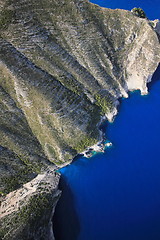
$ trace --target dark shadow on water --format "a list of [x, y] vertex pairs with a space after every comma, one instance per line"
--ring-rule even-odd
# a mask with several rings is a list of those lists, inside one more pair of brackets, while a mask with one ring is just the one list
[[74, 206], [74, 199], [72, 193], [63, 176], [62, 175], [60, 181], [59, 185], [59, 189], [62, 190], [62, 194], [60, 199], [56, 207], [54, 216], [52, 221], [53, 223], [53, 229], [55, 237], [56, 240], [76, 240], [79, 234], [80, 230], [80, 226], [79, 222]]
[[160, 80], [160, 64], [159, 64], [156, 70], [153, 75], [151, 83], [150, 81], [147, 86], [148, 86], [148, 91], [149, 89], [149, 92], [152, 87], [156, 82], [156, 81]]
[[102, 134], [105, 134], [108, 127], [108, 121], [106, 120], [103, 122], [102, 122], [100, 126], [99, 125], [99, 129], [104, 133]]
[[79, 154], [77, 155], [73, 158], [72, 163], [76, 162], [76, 161], [82, 157], [83, 157], [83, 154]]

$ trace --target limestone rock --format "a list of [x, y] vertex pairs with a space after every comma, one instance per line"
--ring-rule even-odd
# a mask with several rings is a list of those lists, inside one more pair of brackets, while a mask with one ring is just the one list
[[1, 228], [0, 235], [1, 239], [11, 240], [11, 239], [15, 240], [19, 239], [20, 240], [33, 239], [37, 240], [42, 239], [54, 240], [54, 237], [52, 227], [52, 219], [55, 207], [61, 193], [57, 188], [58, 183], [59, 179], [59, 175], [54, 173], [54, 169], [48, 169], [44, 174], [40, 174], [35, 178], [31, 181], [25, 184], [20, 188], [6, 195], [1, 205], [1, 215], [0, 222]]
[[[154, 27], [149, 20], [136, 17], [129, 11], [118, 9], [114, 10], [102, 8], [85, 0], [45, 0], [41, 1], [25, 0], [0, 0], [0, 161], [1, 165], [0, 169], [1, 177], [0, 181], [2, 200], [6, 194], [23, 189], [23, 185], [30, 183], [41, 174], [46, 174], [48, 169], [66, 165], [79, 153], [84, 151], [88, 147], [94, 145], [102, 139], [98, 127], [101, 120], [105, 115], [110, 122], [117, 113], [118, 98], [128, 96], [127, 91], [139, 89], [142, 94], [147, 94], [147, 82], [151, 81], [152, 76], [160, 61], [159, 26], [157, 21]], [[13, 238], [21, 239], [23, 233], [27, 240], [29, 236], [25, 228], [16, 231], [17, 225], [15, 226]], [[49, 194], [53, 202], [52, 207], [55, 207], [54, 196], [60, 195], [55, 185], [55, 192]], [[31, 238], [38, 239], [34, 233]], [[30, 198], [32, 194], [27, 199], [28, 204]]]
[[148, 20], [136, 17], [129, 11], [116, 9], [114, 10], [102, 8], [87, 1], [61, 1], [56, 0], [44, 1], [23, 0], [15, 1], [6, 1], [1, 11], [7, 15], [5, 26], [1, 31], [1, 45], [0, 56], [2, 64], [2, 69], [5, 73], [2, 85], [3, 89], [10, 95], [24, 113], [26, 120], [34, 135], [40, 144], [45, 154], [50, 161], [60, 165], [71, 161], [76, 154], [82, 151], [89, 145], [96, 143], [99, 139], [99, 133], [97, 130], [97, 125], [100, 120], [100, 114], [106, 114], [110, 119], [116, 112], [116, 100], [122, 96], [127, 96], [127, 90], [141, 89], [142, 94], [147, 94], [147, 82], [151, 80], [152, 75], [158, 66], [160, 56], [159, 51], [159, 42], [156, 33], [150, 25]]

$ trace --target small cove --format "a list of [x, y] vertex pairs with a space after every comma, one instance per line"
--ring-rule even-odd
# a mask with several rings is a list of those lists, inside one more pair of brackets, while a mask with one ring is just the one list
[[[146, 96], [141, 96], [138, 90], [132, 93], [128, 99], [122, 99], [118, 114], [113, 124], [107, 123], [103, 124], [103, 131], [105, 131], [108, 139], [113, 143], [113, 147], [106, 149], [105, 153], [99, 153], [88, 159], [81, 157], [68, 166], [60, 170], [62, 175], [59, 188], [63, 191], [62, 196], [57, 206], [53, 221], [56, 240], [155, 240], [160, 240], [160, 145], [160, 66], [154, 75], [151, 85], [149, 83], [149, 94]], [[117, 5], [118, 1], [113, 1], [112, 6], [105, 5], [105, 7], [122, 8], [130, 8]], [[147, 14], [149, 18], [154, 19], [153, 14], [154, 11], [149, 11], [149, 5], [151, 2], [147, 1], [148, 10]], [[137, 6], [145, 8], [142, 0], [142, 4]], [[131, 9], [138, 4], [132, 3]], [[97, 4], [103, 1], [97, 0]], [[126, 1], [120, 1], [125, 4]], [[155, 14], [157, 9], [155, 5]]]

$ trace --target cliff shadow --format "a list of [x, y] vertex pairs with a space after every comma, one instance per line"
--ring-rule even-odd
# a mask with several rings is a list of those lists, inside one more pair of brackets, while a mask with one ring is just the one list
[[146, 85], [148, 85], [148, 89], [150, 92], [150, 90], [155, 83], [159, 80], [160, 80], [160, 62], [156, 70], [153, 75], [151, 82], [150, 82]]
[[57, 204], [54, 215], [52, 220], [53, 226], [53, 230], [55, 238], [55, 240], [76, 240], [79, 234], [80, 230], [80, 226], [78, 218], [76, 212], [75, 208], [73, 195], [71, 190], [64, 178], [65, 177], [61, 176], [59, 185], [59, 189], [62, 190], [62, 194]]

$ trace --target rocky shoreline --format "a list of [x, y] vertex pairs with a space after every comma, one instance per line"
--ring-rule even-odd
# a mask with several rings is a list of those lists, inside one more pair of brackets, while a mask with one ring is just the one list
[[0, 9], [0, 139], [0, 151], [1, 175], [0, 184], [2, 197], [0, 238], [4, 240], [27, 240], [32, 239], [37, 240], [41, 239], [46, 240], [53, 239], [53, 233], [51, 227], [51, 219], [57, 202], [61, 194], [58, 189], [59, 175], [55, 173], [57, 169], [70, 164], [78, 153], [82, 153], [85, 157], [90, 157], [96, 152], [103, 152], [106, 147], [111, 147], [112, 143], [104, 138], [103, 134], [99, 129], [100, 124], [105, 120], [112, 121], [117, 113], [118, 100], [122, 97], [128, 97], [128, 91], [139, 89], [142, 94], [147, 94], [147, 85], [160, 62], [159, 25], [159, 20], [151, 21], [137, 17], [129, 11], [117, 9], [115, 10], [102, 8], [85, 0], [66, 0], [62, 1], [54, 0], [41, 2], [30, 0], [9, 1], [3, 0]]
[[[84, 151], [81, 153], [80, 154], [87, 158], [88, 158], [92, 157], [95, 153], [104, 152], [105, 149], [108, 148], [112, 147], [113, 143], [106, 139], [106, 138], [104, 134], [101, 130], [99, 130], [100, 134], [100, 138], [101, 140], [96, 143], [98, 144], [95, 144], [89, 147]], [[115, 101], [115, 106], [112, 112], [108, 113], [103, 117], [102, 118], [99, 124], [98, 123], [98, 127], [99, 129], [100, 125], [106, 121], [113, 122], [114, 120], [114, 119], [118, 113], [117, 108], [118, 105], [120, 104], [118, 100]], [[140, 88], [132, 88], [127, 91], [127, 89], [125, 94], [123, 94], [124, 99], [129, 97], [127, 92], [129, 91], [130, 92], [137, 90], [140, 90], [142, 96], [148, 94], [148, 91], [147, 84], [151, 82], [153, 74], [149, 76], [145, 82], [144, 80], [144, 86], [146, 87]]]

